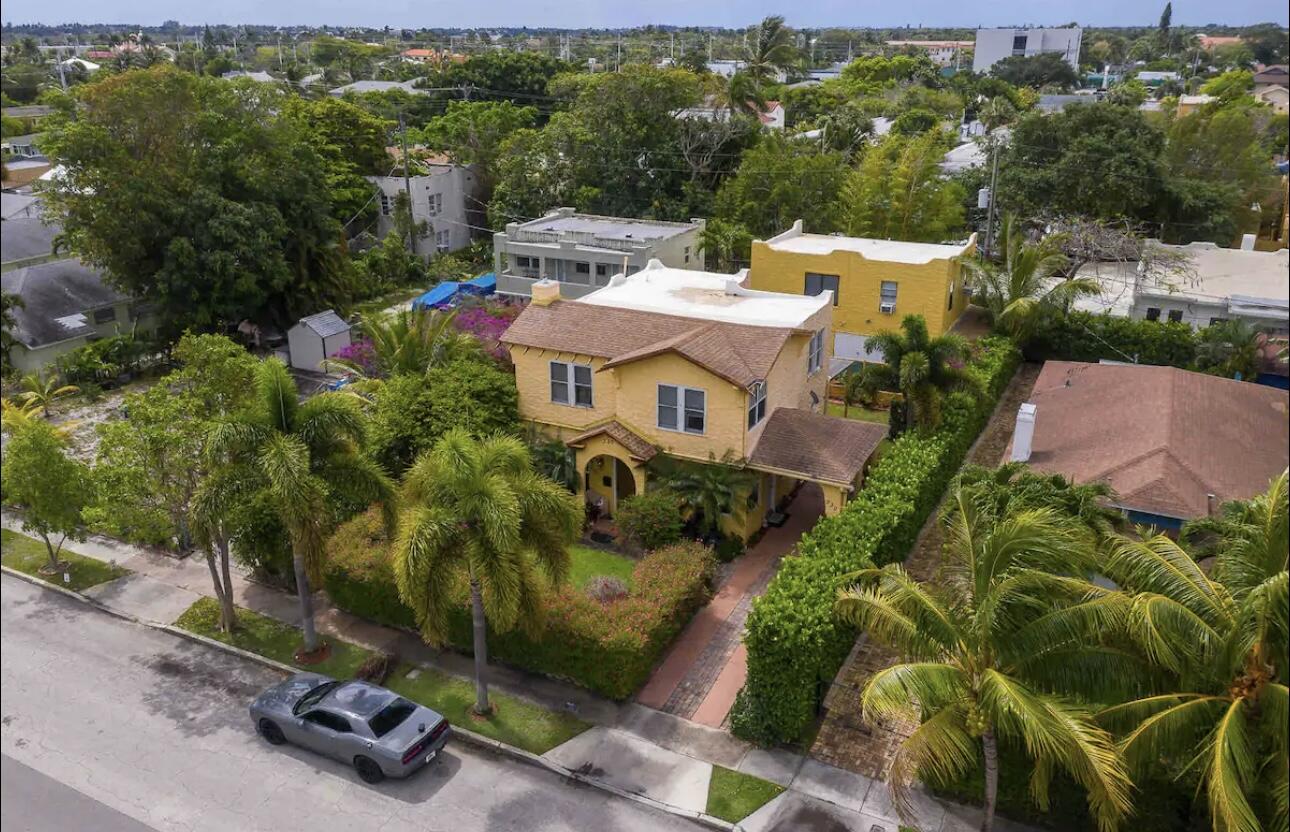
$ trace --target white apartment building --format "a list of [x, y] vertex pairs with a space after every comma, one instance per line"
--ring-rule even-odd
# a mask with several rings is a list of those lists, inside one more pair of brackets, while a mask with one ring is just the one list
[[977, 31], [974, 51], [973, 72], [986, 74], [999, 60], [1014, 56], [1035, 56], [1047, 53], [1060, 53], [1072, 68], [1077, 71], [1082, 38], [1082, 29], [1078, 27], [1060, 28], [1015, 28], [981, 29]]
[[577, 213], [574, 208], [556, 208], [543, 217], [523, 223], [508, 223], [505, 231], [494, 233], [494, 257], [498, 293], [514, 297], [530, 298], [532, 285], [542, 278], [559, 282], [562, 298], [578, 298], [607, 285], [612, 276], [622, 273], [630, 274], [644, 268], [652, 259], [676, 269], [703, 270], [700, 237], [706, 220], [696, 219], [686, 223], [601, 216]]

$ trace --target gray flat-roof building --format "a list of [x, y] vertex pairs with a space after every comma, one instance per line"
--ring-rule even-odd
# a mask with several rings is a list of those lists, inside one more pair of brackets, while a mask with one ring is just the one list
[[976, 36], [972, 70], [977, 73], [986, 73], [999, 61], [1007, 57], [1018, 56], [1031, 57], [1047, 53], [1059, 53], [1077, 73], [1083, 30], [1079, 27], [1058, 28], [1010, 28], [978, 29]]
[[509, 223], [505, 231], [494, 234], [494, 255], [498, 294], [529, 298], [532, 284], [543, 278], [559, 281], [562, 296], [570, 299], [580, 297], [608, 284], [613, 274], [638, 272], [653, 258], [672, 268], [703, 270], [699, 239], [706, 220], [696, 219], [686, 223], [580, 214], [568, 207], [555, 209], [543, 217], [523, 223]]

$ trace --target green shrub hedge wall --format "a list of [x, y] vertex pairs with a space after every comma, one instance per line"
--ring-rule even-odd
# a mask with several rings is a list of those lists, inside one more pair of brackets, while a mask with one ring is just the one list
[[841, 577], [860, 568], [903, 560], [1018, 366], [1021, 355], [1009, 339], [993, 337], [980, 340], [968, 369], [980, 378], [984, 391], [980, 399], [963, 391], [949, 395], [940, 427], [930, 437], [907, 432], [896, 439], [869, 473], [858, 495], [837, 515], [821, 519], [800, 541], [793, 556], [785, 558], [765, 594], [753, 602], [744, 639], [748, 655], [748, 677], [732, 712], [732, 730], [741, 737], [762, 744], [797, 741], [806, 734], [815, 717], [823, 686], [835, 676], [855, 640], [855, 631], [835, 618], [833, 608]]
[[1064, 315], [1049, 315], [1025, 347], [1026, 358], [1033, 360], [1060, 360], [1084, 362], [1097, 362], [1102, 359], [1117, 361], [1130, 361], [1136, 356], [1138, 363], [1188, 368], [1195, 364], [1198, 336], [1189, 325], [1181, 322], [1151, 321], [1091, 313], [1076, 310]]
[[[642, 686], [669, 643], [708, 597], [715, 562], [711, 550], [694, 543], [682, 543], [653, 551], [636, 563], [630, 593], [624, 598], [603, 604], [568, 584], [550, 588], [544, 600], [545, 625], [532, 636], [517, 629], [500, 634], [489, 629], [489, 656], [520, 668], [575, 683], [612, 699], [626, 699]], [[371, 510], [340, 527], [329, 543], [324, 584], [334, 604], [356, 615], [387, 625], [416, 629], [415, 615], [400, 601], [391, 570], [389, 545], [377, 510]], [[468, 653], [472, 642], [471, 620], [465, 584], [450, 619], [449, 645]]]

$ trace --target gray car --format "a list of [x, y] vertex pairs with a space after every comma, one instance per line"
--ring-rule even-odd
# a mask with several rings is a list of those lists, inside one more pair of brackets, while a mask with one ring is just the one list
[[373, 784], [387, 777], [403, 778], [433, 760], [452, 734], [448, 721], [435, 711], [411, 702], [382, 687], [361, 681], [338, 681], [319, 674], [299, 673], [265, 691], [250, 705], [250, 715], [258, 733], [273, 746], [289, 742], [353, 765], [362, 780]]

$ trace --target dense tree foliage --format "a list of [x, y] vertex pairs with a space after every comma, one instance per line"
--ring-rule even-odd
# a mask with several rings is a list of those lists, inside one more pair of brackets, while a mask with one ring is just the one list
[[962, 231], [964, 216], [962, 187], [941, 175], [939, 164], [950, 143], [940, 132], [927, 132], [913, 137], [897, 136], [894, 132], [867, 152], [859, 164], [847, 177], [840, 196], [842, 223], [846, 233], [857, 236], [916, 241], [941, 242]]
[[1037, 55], [1029, 56], [1008, 56], [997, 62], [991, 69], [991, 73], [996, 77], [1018, 87], [1028, 87], [1036, 89], [1047, 88], [1059, 90], [1066, 90], [1078, 84], [1079, 76], [1061, 53], [1046, 52]]
[[822, 149], [815, 143], [771, 133], [763, 136], [756, 146], [746, 152], [738, 169], [722, 186], [717, 195], [716, 211], [719, 218], [742, 225], [758, 238], [766, 238], [785, 230], [797, 219], [802, 219], [807, 230], [814, 233], [828, 233], [838, 228], [837, 202], [839, 192], [847, 173], [846, 158], [839, 152]]

